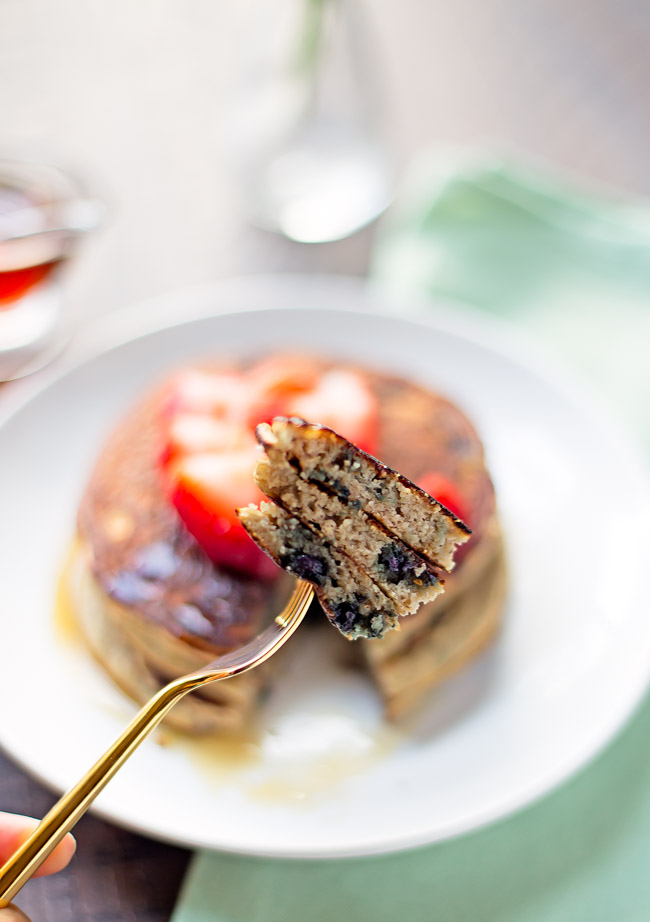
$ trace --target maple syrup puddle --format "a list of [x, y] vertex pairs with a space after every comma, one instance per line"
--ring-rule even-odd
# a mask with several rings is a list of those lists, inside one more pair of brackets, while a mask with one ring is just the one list
[[65, 557], [55, 589], [54, 612], [54, 629], [58, 640], [68, 645], [82, 645], [84, 641], [75, 613], [75, 606], [72, 589], [74, 569], [79, 549], [77, 541], [72, 541]]
[[[383, 722], [379, 715], [368, 721], [341, 707], [339, 701], [337, 707], [329, 708], [322, 705], [314, 711], [293, 711], [290, 705], [281, 708], [265, 727], [259, 722], [240, 731], [204, 736], [192, 736], [163, 726], [154, 731], [151, 738], [162, 748], [180, 754], [192, 763], [205, 781], [216, 788], [233, 785], [249, 800], [278, 804], [304, 804], [326, 796], [342, 784], [380, 762], [396, 748], [404, 734]], [[56, 586], [53, 618], [56, 637], [63, 644], [85, 649], [86, 645], [76, 616], [73, 588], [79, 559], [77, 542], [72, 542], [67, 554]], [[307, 681], [312, 667], [306, 662], [299, 667]], [[129, 718], [106, 706], [112, 716], [127, 723]], [[125, 698], [125, 707], [133, 707], [132, 703]]]
[[[327, 795], [341, 784], [369, 769], [388, 755], [399, 743], [401, 736], [396, 730], [383, 724], [371, 729], [363, 727], [353, 718], [341, 713], [328, 712], [320, 714], [283, 715], [275, 727], [214, 736], [193, 738], [165, 727], [157, 735], [159, 745], [179, 750], [193, 763], [207, 782], [219, 788], [227, 784], [235, 785], [248, 799], [270, 803], [306, 803]], [[318, 736], [318, 745], [312, 745]], [[307, 737], [305, 730], [311, 728]]]

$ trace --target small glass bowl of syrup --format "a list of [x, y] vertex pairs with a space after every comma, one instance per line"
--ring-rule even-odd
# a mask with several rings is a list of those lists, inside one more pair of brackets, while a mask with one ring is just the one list
[[60, 280], [63, 268], [75, 251], [80, 238], [100, 224], [104, 213], [103, 205], [86, 194], [80, 182], [57, 166], [28, 159], [11, 158], [0, 153], [0, 381], [6, 381], [29, 373], [44, 365], [63, 344], [64, 329]]

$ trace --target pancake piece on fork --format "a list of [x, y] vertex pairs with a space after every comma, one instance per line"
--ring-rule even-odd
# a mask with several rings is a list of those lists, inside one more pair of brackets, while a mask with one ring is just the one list
[[[252, 538], [281, 565], [315, 584], [320, 601], [333, 624], [348, 638], [379, 637], [397, 625], [399, 617], [411, 614], [443, 591], [444, 583], [441, 571], [452, 566], [455, 546], [467, 540], [471, 532], [455, 515], [411, 482], [328, 428], [298, 419], [275, 418], [271, 424], [257, 426], [257, 435], [268, 456], [257, 463], [254, 478], [261, 491], [278, 505], [248, 506], [237, 514]], [[361, 587], [369, 578], [382, 595], [381, 611], [369, 619], [361, 613], [355, 618], [361, 597], [366, 604], [368, 595]], [[296, 519], [307, 529], [308, 547], [301, 547]], [[392, 601], [393, 618], [384, 615], [385, 599]], [[345, 568], [336, 565], [334, 551], [347, 562]]]

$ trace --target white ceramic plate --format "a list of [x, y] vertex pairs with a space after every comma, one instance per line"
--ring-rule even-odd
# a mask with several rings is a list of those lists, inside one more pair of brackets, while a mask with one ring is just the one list
[[[122, 318], [103, 329], [103, 340], [118, 343], [53, 380], [7, 415], [0, 427], [1, 744], [18, 762], [55, 789], [72, 785], [120, 731], [133, 709], [76, 642], [60, 637], [53, 619], [54, 593], [84, 481], [107, 430], [146, 385], [164, 370], [197, 355], [238, 355], [297, 346], [403, 373], [447, 393], [471, 414], [484, 439], [508, 542], [511, 584], [504, 629], [497, 643], [475, 663], [433, 695], [414, 721], [397, 731], [383, 729], [378, 701], [365, 678], [335, 665], [327, 654], [329, 634], [297, 636], [291, 664], [266, 706], [260, 743], [233, 748], [148, 740], [96, 801], [99, 812], [123, 825], [177, 843], [269, 856], [322, 857], [378, 853], [445, 839], [504, 816], [550, 790], [593, 756], [617, 731], [643, 695], [650, 673], [650, 627], [646, 592], [648, 493], [642, 470], [620, 436], [554, 375], [539, 372], [503, 332], [484, 321], [435, 308], [419, 319], [390, 316], [382, 299], [350, 281], [284, 278], [247, 280], [155, 301], [133, 316], [128, 334]], [[154, 321], [156, 331], [124, 339]]]

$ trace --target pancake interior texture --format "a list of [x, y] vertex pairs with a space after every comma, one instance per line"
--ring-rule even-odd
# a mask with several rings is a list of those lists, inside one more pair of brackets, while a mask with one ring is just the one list
[[342, 499], [351, 513], [358, 513], [362, 509], [387, 529], [397, 535], [434, 565], [449, 571], [453, 566], [453, 554], [457, 545], [467, 540], [471, 531], [459, 518], [401, 474], [364, 452], [327, 427], [312, 424], [300, 419], [286, 419], [278, 418], [271, 425], [263, 424], [257, 428], [258, 439], [266, 451], [274, 473], [279, 472], [272, 480], [267, 474], [265, 482], [272, 490], [275, 499], [281, 490], [282, 471], [297, 476]]
[[386, 629], [396, 625], [400, 612], [394, 602], [338, 547], [316, 534], [299, 519], [273, 503], [262, 503], [259, 508], [251, 505], [240, 511], [240, 518], [251, 537], [268, 553], [277, 564], [295, 575], [312, 583], [323, 607], [341, 633], [350, 638], [382, 636]]
[[319, 538], [330, 545], [339, 544], [354, 562], [356, 566], [379, 585], [382, 591], [394, 601], [400, 615], [411, 614], [424, 602], [431, 600], [441, 593], [444, 583], [437, 568], [414, 551], [371, 516], [366, 514], [358, 501], [346, 502], [319, 482], [311, 482], [298, 475], [293, 464], [274, 464], [268, 459], [261, 459], [256, 466], [254, 474], [256, 483], [265, 495], [308, 524]]
[[[269, 456], [256, 464], [255, 481], [264, 493], [293, 517], [274, 515], [271, 503], [238, 510], [239, 518], [253, 539], [279, 563], [316, 586], [319, 599], [331, 622], [349, 639], [382, 637], [385, 631], [398, 625], [398, 617], [414, 613], [423, 602], [431, 601], [444, 590], [439, 571], [441, 558], [451, 567], [454, 547], [469, 538], [469, 529], [452, 513], [405, 478], [368, 455], [330, 429], [298, 419], [275, 418], [271, 424], [257, 426], [257, 436]], [[391, 619], [379, 615], [369, 620], [359, 610], [360, 583], [370, 578], [393, 603], [395, 616]], [[300, 547], [293, 524], [297, 519], [310, 533], [310, 549], [315, 536], [329, 556], [327, 582], [313, 572], [318, 556]], [[331, 548], [350, 563], [345, 568], [332, 570]], [[414, 541], [427, 549], [427, 557], [418, 555], [410, 545]], [[392, 522], [395, 533], [386, 523]]]

